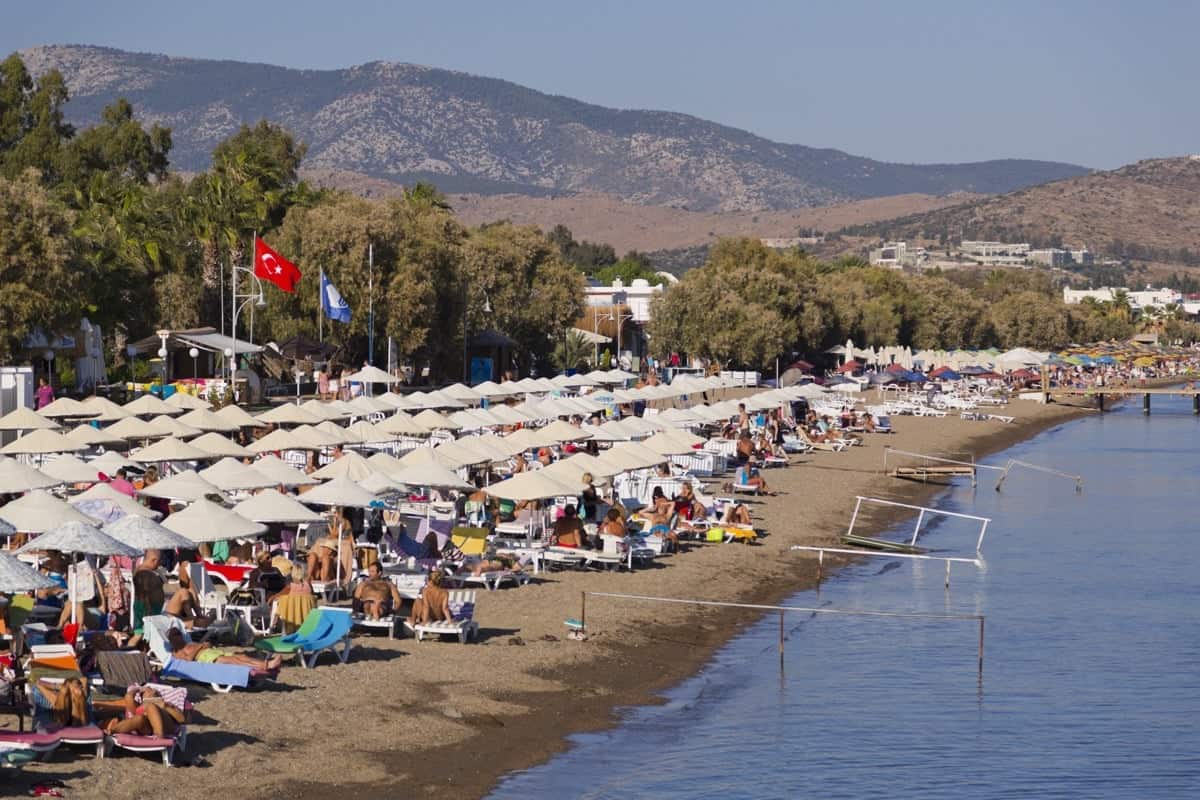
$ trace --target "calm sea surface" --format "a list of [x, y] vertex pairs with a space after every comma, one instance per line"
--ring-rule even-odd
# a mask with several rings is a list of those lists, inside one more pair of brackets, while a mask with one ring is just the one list
[[[681, 798], [1200, 798], [1200, 542], [1196, 511], [1200, 506], [1200, 424], [1187, 401], [1154, 397], [1154, 416], [1143, 418], [1140, 403], [1063, 426], [988, 460], [994, 464], [1013, 457], [1085, 475], [1085, 490], [1077, 495], [1068, 480], [1014, 470], [999, 494], [985, 472], [977, 489], [955, 485], [936, 504], [942, 508], [994, 518], [984, 545], [986, 569], [957, 564], [947, 593], [940, 564], [875, 557], [790, 600], [793, 605], [987, 615], [983, 684], [977, 680], [977, 624], [969, 621], [913, 621], [827, 615], [788, 615], [785, 674], [780, 676], [777, 653], [778, 621], [773, 616], [731, 641], [701, 673], [668, 693], [666, 705], [628, 710], [621, 725], [607, 733], [574, 736], [572, 749], [544, 765], [507, 777], [492, 797]], [[975, 531], [962, 522], [946, 522], [922, 537], [923, 544], [946, 555], [970, 555]]]

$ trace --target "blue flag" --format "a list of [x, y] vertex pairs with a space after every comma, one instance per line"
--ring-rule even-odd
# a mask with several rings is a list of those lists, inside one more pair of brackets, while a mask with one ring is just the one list
[[322, 310], [327, 318], [344, 323], [349, 323], [351, 319], [351, 309], [336, 287], [329, 280], [323, 271], [320, 275], [321, 291], [321, 302]]

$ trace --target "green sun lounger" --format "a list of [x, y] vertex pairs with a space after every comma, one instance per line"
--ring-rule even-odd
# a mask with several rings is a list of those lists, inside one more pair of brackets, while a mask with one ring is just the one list
[[303, 667], [312, 668], [323, 651], [332, 652], [342, 664], [347, 661], [352, 645], [350, 636], [353, 620], [349, 609], [323, 607], [312, 610], [296, 633], [262, 640], [255, 645], [260, 649], [283, 654], [295, 654]]

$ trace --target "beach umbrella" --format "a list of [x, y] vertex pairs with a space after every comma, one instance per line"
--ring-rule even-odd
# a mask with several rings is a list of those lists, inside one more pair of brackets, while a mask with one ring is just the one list
[[293, 436], [310, 445], [312, 449], [320, 449], [336, 446], [345, 443], [346, 439], [344, 431], [340, 431], [334, 435], [311, 425], [301, 425], [291, 430]]
[[178, 391], [165, 400], [167, 404], [187, 411], [196, 410], [211, 410], [210, 404], [196, 396], [185, 392]]
[[[68, 521], [37, 537], [21, 548], [18, 553], [41, 552], [55, 550], [71, 556], [77, 554], [107, 556], [140, 556], [140, 551], [106, 534], [89, 522], [79, 521]], [[77, 613], [74, 558], [71, 558], [70, 574], [68, 580], [72, 622], [76, 621]]]
[[284, 403], [256, 416], [261, 426], [268, 423], [279, 425], [315, 425], [325, 420], [309, 411], [291, 403]]
[[376, 397], [376, 399], [397, 409], [403, 409], [409, 407], [406, 397], [391, 391], [389, 391]]
[[377, 497], [363, 489], [349, 479], [342, 477], [336, 477], [326, 483], [312, 489], [299, 496], [300, 502], [310, 505], [353, 507], [365, 508], [378, 501]]
[[185, 502], [192, 502], [212, 495], [221, 496], [221, 490], [215, 485], [203, 478], [194, 470], [189, 469], [170, 476], [140, 490], [139, 495]]
[[0, 417], [0, 430], [11, 431], [53, 430], [61, 428], [58, 423], [24, 406], [18, 406], [16, 409]]
[[485, 396], [476, 390], [461, 383], [456, 383], [443, 389], [444, 394], [460, 401], [464, 401], [470, 403], [478, 403]]
[[106, 429], [96, 428], [89, 424], [81, 424], [64, 434], [68, 439], [84, 445], [89, 448], [103, 446], [125, 446], [125, 440], [110, 433]]
[[184, 409], [167, 403], [153, 394], [144, 394], [134, 400], [126, 403], [122, 408], [127, 412], [135, 416], [176, 415], [184, 413]]
[[167, 517], [162, 523], [164, 527], [187, 538], [196, 544], [236, 539], [254, 538], [267, 532], [267, 527], [261, 523], [250, 520], [204, 498], [193, 502], [186, 508]]
[[172, 417], [165, 415], [160, 415], [150, 419], [148, 423], [162, 434], [183, 440], [198, 437], [203, 431]]
[[460, 441], [451, 441], [434, 448], [437, 458], [442, 464], [456, 469], [462, 467], [487, 463], [493, 460], [491, 455], [465, 445]]
[[583, 441], [592, 437], [589, 433], [564, 421], [559, 420], [535, 432], [534, 437], [539, 446], [547, 446], [567, 442]]
[[224, 407], [215, 412], [217, 416], [227, 421], [235, 423], [241, 428], [262, 427], [264, 423], [252, 416], [239, 406], [230, 404]]
[[384, 414], [390, 413], [395, 409], [390, 405], [365, 395], [362, 395], [344, 404], [354, 410], [354, 416], [358, 416], [377, 413]]
[[322, 420], [337, 420], [344, 419], [352, 415], [343, 410], [332, 405], [315, 399], [313, 399], [299, 405], [301, 408]]
[[379, 472], [384, 475], [390, 477], [407, 469], [407, 465], [399, 459], [387, 453], [379, 452], [374, 454], [367, 459], [370, 464]]
[[262, 438], [250, 443], [247, 448], [256, 453], [265, 453], [277, 451], [296, 450], [319, 450], [320, 447], [312, 445], [296, 435], [291, 431], [282, 429], [272, 431]]
[[133, 498], [118, 491], [106, 483], [97, 483], [85, 491], [70, 498], [68, 502], [79, 511], [92, 516], [89, 512], [91, 506], [84, 504], [102, 503], [119, 510], [123, 515], [144, 517], [150, 519], [156, 519], [160, 516], [158, 512], [152, 510], [138, 502]]
[[[40, 468], [41, 472], [60, 483], [76, 484], [81, 483], [96, 483], [99, 479], [98, 469], [91, 464], [84, 462], [72, 455], [65, 454], [43, 462]], [[4, 480], [0, 477], [0, 486], [4, 486]], [[3, 471], [3, 464], [0, 464], [0, 475]], [[49, 488], [44, 486], [35, 488]]]
[[510, 479], [492, 484], [483, 491], [494, 497], [516, 501], [538, 500], [564, 496], [576, 496], [583, 489], [578, 483], [570, 484], [564, 478], [560, 479], [548, 474], [546, 470], [521, 473]]
[[503, 445], [501, 438], [491, 435], [484, 435], [480, 436], [472, 436], [457, 440], [458, 444], [485, 457], [490, 461], [494, 463], [506, 462], [511, 455]]
[[129, 458], [137, 462], [146, 463], [188, 461], [197, 461], [209, 459], [213, 457], [206, 452], [174, 437], [169, 437], [130, 453]]
[[87, 462], [87, 463], [96, 468], [98, 472], [102, 472], [108, 475], [114, 475], [118, 470], [123, 468], [127, 469], [131, 468], [142, 469], [139, 465], [118, 453], [110, 450], [102, 454], [98, 457]]
[[641, 444], [657, 453], [667, 456], [691, 454], [694, 450], [692, 446], [673, 437], [667, 432], [660, 432], [649, 437]]
[[403, 487], [390, 479], [381, 472], [375, 472], [358, 482], [358, 485], [365, 490], [373, 494], [379, 495], [391, 493], [403, 493]]
[[221, 490], [228, 491], [257, 489], [279, 485], [276, 481], [249, 465], [244, 464], [235, 458], [227, 457], [221, 459], [211, 466], [197, 473], [200, 478]]
[[0, 508], [0, 520], [6, 521], [18, 531], [30, 533], [40, 533], [54, 528], [71, 521], [90, 523], [91, 519], [66, 503], [43, 490], [33, 490], [1, 507]]
[[275, 456], [267, 454], [259, 457], [253, 464], [256, 470], [272, 479], [272, 485], [281, 485], [287, 487], [317, 484], [319, 480], [308, 475]]
[[194, 543], [189, 539], [144, 516], [128, 515], [104, 526], [102, 530], [111, 537], [141, 552], [152, 549], [167, 550], [194, 548]]
[[455, 468], [459, 467], [459, 464], [450, 459], [451, 463], [444, 462], [438, 452], [440, 448], [424, 447], [418, 447], [405, 454], [398, 460], [407, 467], [418, 466], [429, 464], [433, 464]]
[[403, 411], [396, 411], [393, 415], [381, 422], [376, 424], [376, 430], [394, 436], [428, 436], [431, 430], [414, 421], [412, 417]]
[[[313, 429], [317, 431], [322, 432], [338, 443], [347, 443], [353, 440], [346, 428], [331, 420], [327, 420], [315, 426], [307, 426]], [[298, 431], [305, 427], [301, 426], [293, 430]]]
[[897, 382], [897, 376], [889, 372], [885, 371], [883, 372], [873, 372], [868, 375], [868, 382], [872, 385], [883, 385]]
[[235, 432], [241, 427], [238, 423], [219, 416], [209, 408], [198, 408], [189, 411], [179, 418], [180, 422], [202, 431], [221, 432], [226, 433]]
[[46, 429], [39, 429], [24, 435], [0, 449], [0, 454], [11, 455], [24, 454], [28, 455], [73, 452], [87, 450], [88, 446], [68, 438], [54, 431]]
[[198, 448], [215, 457], [227, 457], [243, 458], [252, 456], [253, 452], [238, 444], [227, 437], [215, 432], [209, 432], [198, 437], [190, 442], [191, 446]]
[[68, 397], [61, 397], [42, 407], [37, 413], [48, 418], [91, 418], [99, 415], [100, 411], [81, 402]]
[[498, 384], [492, 381], [486, 381], [471, 387], [473, 391], [490, 400], [502, 397], [508, 397], [518, 393], [516, 390], [511, 389], [510, 384]]
[[389, 433], [379, 430], [378, 426], [363, 419], [345, 428], [343, 432], [347, 442], [359, 444], [367, 444], [387, 442], [394, 437]]
[[64, 481], [18, 461], [7, 457], [0, 457], [0, 493], [17, 493], [29, 491], [35, 489], [42, 489], [61, 485]]
[[105, 423], [114, 422], [129, 416], [129, 412], [120, 405], [105, 397], [94, 395], [86, 398], [82, 401], [84, 405], [98, 412], [98, 415], [90, 418], [91, 421]]
[[501, 420], [503, 424], [513, 425], [514, 424], [528, 424], [537, 418], [522, 412], [510, 406], [502, 405], [489, 408], [487, 411], [497, 419]]
[[344, 381], [366, 383], [364, 384], [377, 383], [392, 384], [401, 382], [401, 379], [383, 370], [373, 366], [365, 366], [364, 368], [348, 376], [344, 376], [342, 380]]
[[312, 476], [323, 480], [335, 478], [344, 478], [354, 481], [360, 481], [378, 471], [367, 459], [357, 452], [350, 451], [316, 471]]
[[105, 434], [112, 437], [117, 437], [125, 441], [141, 441], [160, 438], [166, 435], [160, 428], [150, 422], [141, 419], [135, 416], [129, 416], [103, 429]]
[[233, 506], [233, 512], [244, 518], [255, 522], [266, 523], [299, 524], [322, 521], [322, 515], [308, 508], [289, 495], [285, 495], [274, 489], [265, 489]]
[[440, 464], [425, 464], [406, 467], [404, 470], [387, 476], [394, 482], [413, 486], [423, 486], [441, 489], [450, 489], [465, 490], [475, 488], [450, 469]]
[[501, 446], [507, 449], [511, 454], [515, 454], [539, 447], [538, 438], [533, 430], [527, 428], [523, 428], [501, 438]]
[[8, 553], [0, 552], [0, 593], [11, 594], [37, 591], [43, 589], [53, 588], [56, 584], [33, 568]]

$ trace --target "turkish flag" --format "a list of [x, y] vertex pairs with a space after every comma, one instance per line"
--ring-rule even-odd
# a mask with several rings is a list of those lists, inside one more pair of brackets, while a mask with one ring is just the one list
[[296, 266], [284, 258], [270, 247], [263, 240], [255, 238], [255, 253], [254, 272], [255, 276], [271, 282], [285, 292], [294, 292], [295, 288], [301, 277], [301, 272]]

